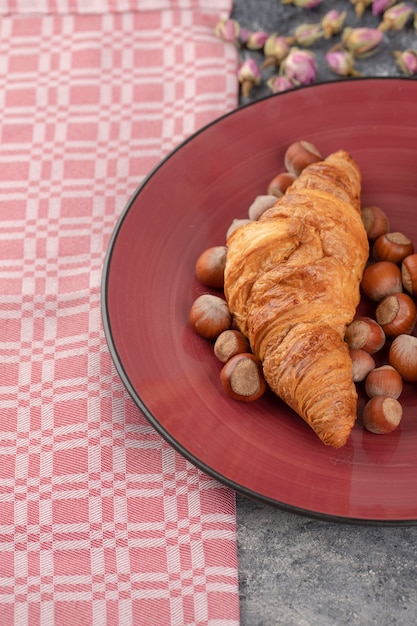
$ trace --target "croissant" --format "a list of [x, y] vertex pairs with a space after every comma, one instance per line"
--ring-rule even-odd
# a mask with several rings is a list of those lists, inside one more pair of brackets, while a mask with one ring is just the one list
[[228, 248], [225, 272], [225, 296], [237, 326], [249, 340], [253, 353], [261, 359], [265, 378], [271, 389], [309, 425], [324, 444], [337, 448], [345, 445], [357, 417], [357, 393], [352, 377], [352, 364], [344, 338], [346, 327], [353, 319], [360, 299], [360, 283], [369, 252], [368, 238], [361, 218], [360, 207], [361, 177], [358, 165], [347, 152], [339, 150], [322, 161], [308, 166], [292, 184], [281, 198], [256, 221], [247, 224], [232, 232], [227, 242]]

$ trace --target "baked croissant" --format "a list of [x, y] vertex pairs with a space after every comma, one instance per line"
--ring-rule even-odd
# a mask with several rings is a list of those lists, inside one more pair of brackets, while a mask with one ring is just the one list
[[339, 448], [346, 443], [357, 416], [357, 393], [352, 377], [352, 364], [344, 338], [346, 327], [353, 319], [360, 299], [360, 283], [369, 252], [368, 239], [360, 214], [361, 175], [358, 165], [346, 151], [339, 151], [306, 168], [280, 199], [257, 220], [239, 228], [229, 236], [224, 289], [229, 308], [241, 332], [249, 339], [252, 351], [261, 359], [266, 380], [273, 391], [308, 423], [324, 444]]

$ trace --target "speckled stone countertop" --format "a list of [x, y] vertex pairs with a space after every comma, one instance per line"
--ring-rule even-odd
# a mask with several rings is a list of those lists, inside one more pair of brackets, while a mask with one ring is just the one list
[[[417, 624], [417, 526], [366, 526], [329, 522], [301, 516], [258, 502], [237, 494], [238, 547], [240, 586], [241, 626], [409, 626]], [[281, 5], [280, 0], [235, 0], [232, 16], [245, 28], [290, 35], [300, 22], [319, 22], [319, 16], [331, 9], [348, 10], [350, 26], [375, 27], [376, 22], [369, 8], [360, 19], [356, 17], [351, 3], [347, 0], [323, 1], [319, 7], [307, 11], [288, 5]], [[395, 33], [390, 32], [384, 39], [378, 53], [357, 63], [357, 68], [363, 76], [398, 76], [402, 75], [393, 58], [392, 49], [417, 48], [417, 35], [411, 27]], [[317, 42], [312, 49], [316, 52], [318, 68], [317, 82], [338, 78], [326, 66], [324, 55], [329, 42]], [[252, 90], [250, 99], [255, 100], [271, 93], [264, 83]], [[261, 53], [242, 51], [242, 60], [246, 54], [260, 60]]]
[[[307, 23], [311, 24], [318, 23], [323, 15], [332, 9], [347, 13], [344, 25], [354, 28], [360, 27], [377, 28], [381, 20], [381, 16], [374, 16], [370, 8], [366, 9], [361, 17], [357, 17], [353, 4], [348, 0], [323, 0], [315, 9], [303, 9], [287, 4], [281, 4], [281, 0], [235, 0], [231, 16], [238, 21], [241, 26], [251, 31], [262, 31], [287, 36], [293, 35], [297, 26]], [[417, 49], [417, 35], [411, 17], [405, 27], [397, 31], [388, 30], [374, 53], [355, 61], [355, 68], [363, 77], [384, 76], [404, 76], [395, 62], [393, 50]], [[304, 49], [314, 51], [317, 68], [317, 83], [341, 78], [331, 71], [325, 59], [325, 53], [339, 41], [341, 37], [337, 35], [328, 39], [320, 38], [312, 45]], [[272, 93], [265, 83], [268, 77], [278, 72], [273, 68], [262, 71], [262, 82], [251, 91], [249, 101], [253, 101]], [[252, 57], [260, 64], [264, 58], [262, 52], [242, 49], [241, 58]], [[417, 0], [408, 0], [406, 4], [417, 10]]]

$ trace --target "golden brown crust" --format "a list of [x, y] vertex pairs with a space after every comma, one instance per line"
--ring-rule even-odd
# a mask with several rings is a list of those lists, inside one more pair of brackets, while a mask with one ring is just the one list
[[360, 298], [359, 285], [368, 256], [368, 239], [361, 219], [359, 202], [361, 181], [358, 165], [345, 151], [338, 151], [323, 161], [307, 167], [282, 198], [258, 220], [236, 230], [229, 238], [225, 277], [225, 294], [232, 314], [241, 331], [248, 337], [253, 352], [262, 359], [265, 377], [272, 389], [309, 424], [324, 443], [336, 447], [344, 446], [356, 419], [357, 395], [352, 378], [350, 357], [344, 338], [346, 325], [352, 321]]

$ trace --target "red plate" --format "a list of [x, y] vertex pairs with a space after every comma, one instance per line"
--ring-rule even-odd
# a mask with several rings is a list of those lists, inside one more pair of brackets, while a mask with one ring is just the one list
[[342, 147], [357, 159], [363, 174], [363, 205], [377, 204], [389, 215], [392, 230], [403, 231], [417, 244], [417, 80], [403, 78], [374, 78], [333, 82], [302, 88], [267, 98], [237, 110], [208, 125], [172, 152], [150, 175], [133, 196], [118, 223], [110, 243], [103, 278], [102, 307], [106, 335], [116, 367], [131, 396], [149, 420], [169, 443], [198, 467], [239, 492], [285, 508], [330, 519], [387, 523], [408, 523], [417, 521], [417, 386], [406, 385], [401, 398], [405, 413], [399, 429], [388, 435], [375, 435], [365, 432], [359, 419], [346, 446], [338, 451], [325, 447], [304, 422], [271, 393], [249, 405], [231, 400], [223, 394], [219, 382], [220, 365], [213, 355], [212, 344], [198, 337], [188, 325], [189, 308], [197, 295], [206, 291], [194, 278], [194, 264], [199, 254], [207, 247], [224, 244], [226, 230], [234, 217], [247, 217], [247, 210], [256, 195], [265, 193], [270, 179], [283, 168], [283, 156], [287, 145], [300, 138], [313, 142], [325, 155]]

